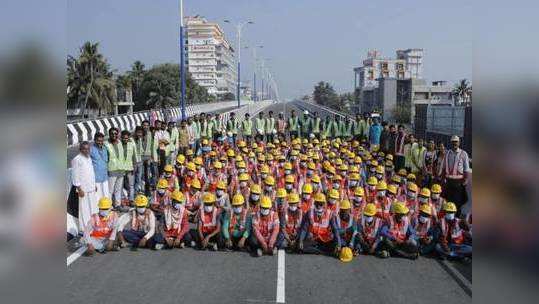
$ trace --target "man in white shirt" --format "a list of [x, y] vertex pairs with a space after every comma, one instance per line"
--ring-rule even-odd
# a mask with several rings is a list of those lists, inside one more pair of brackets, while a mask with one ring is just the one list
[[442, 177], [445, 178], [446, 183], [444, 189], [444, 198], [448, 201], [454, 202], [457, 206], [459, 214], [460, 212], [460, 208], [468, 199], [466, 190], [466, 186], [471, 169], [469, 165], [469, 158], [466, 152], [459, 148], [460, 144], [460, 140], [458, 136], [454, 135], [451, 139], [451, 149], [446, 152], [442, 165]]
[[79, 206], [78, 216], [80, 233], [84, 231], [88, 224], [93, 214], [98, 212], [98, 208], [97, 204], [98, 200], [97, 195], [97, 189], [95, 179], [94, 169], [92, 164], [92, 160], [90, 156], [90, 145], [86, 140], [80, 144], [79, 149], [80, 153], [71, 161], [72, 173], [72, 184], [78, 196]]

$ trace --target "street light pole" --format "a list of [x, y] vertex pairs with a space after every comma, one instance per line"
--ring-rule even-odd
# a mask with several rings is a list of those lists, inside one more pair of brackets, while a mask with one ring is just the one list
[[181, 117], [184, 121], [186, 117], [185, 104], [186, 87], [185, 66], [185, 56], [184, 35], [184, 31], [183, 8], [183, 0], [180, 0], [180, 68], [181, 90], [180, 102], [181, 112]]
[[[241, 70], [241, 31], [244, 25], [251, 24], [255, 23], [251, 21], [247, 21], [245, 22], [241, 22], [236, 25], [237, 29], [238, 49], [237, 47], [238, 53], [237, 76], [237, 95], [238, 109], [241, 105], [240, 104], [240, 100]], [[228, 20], [224, 20], [225, 23], [232, 23]]]

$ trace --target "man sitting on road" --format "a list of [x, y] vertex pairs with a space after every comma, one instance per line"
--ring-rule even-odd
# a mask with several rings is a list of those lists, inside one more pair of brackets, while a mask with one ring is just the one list
[[272, 203], [270, 198], [266, 196], [261, 196], [260, 203], [258, 210], [254, 212], [252, 220], [252, 231], [250, 239], [250, 246], [253, 253], [258, 257], [262, 256], [264, 254], [273, 255], [277, 252], [276, 242], [279, 231], [279, 218], [277, 213], [272, 208]]
[[436, 248], [441, 258], [446, 258], [463, 259], [467, 260], [471, 257], [472, 252], [470, 228], [466, 221], [456, 218], [457, 208], [455, 204], [451, 202], [446, 202], [442, 208], [444, 215], [444, 217], [440, 219], [438, 227], [439, 238]]
[[207, 192], [202, 195], [203, 208], [199, 209], [197, 216], [198, 219], [197, 230], [194, 236], [199, 249], [204, 250], [208, 248], [214, 251], [218, 251], [218, 248], [223, 248], [223, 242], [221, 232], [220, 209], [215, 206], [216, 198], [214, 194], [209, 192]]
[[409, 210], [405, 203], [397, 201], [392, 205], [392, 209], [393, 216], [391, 216], [386, 224], [382, 229], [381, 233], [382, 237], [382, 249], [380, 253], [381, 257], [386, 258], [390, 256], [400, 256], [411, 259], [417, 259], [418, 255], [418, 247], [415, 232], [410, 222], [410, 218], [408, 216]]
[[184, 248], [186, 244], [191, 244], [191, 237], [189, 231], [189, 220], [188, 213], [185, 207], [185, 202], [186, 200], [184, 194], [178, 190], [175, 190], [171, 195], [171, 204], [165, 206], [164, 211], [162, 224], [159, 226], [161, 231], [160, 231], [164, 238], [166, 248]]
[[232, 212], [226, 214], [223, 220], [223, 227], [222, 231], [226, 249], [234, 249], [243, 250], [245, 247], [245, 243], [248, 239], [251, 231], [251, 215], [245, 205], [245, 199], [241, 193], [236, 193], [232, 199]]
[[122, 233], [122, 238], [132, 245], [131, 249], [136, 252], [139, 247], [147, 247], [153, 249], [160, 250], [163, 246], [164, 241], [161, 235], [156, 233], [156, 222], [154, 213], [148, 208], [148, 198], [140, 193], [135, 199], [135, 205], [136, 209], [132, 211], [130, 227], [123, 230]]
[[117, 248], [114, 244], [116, 238], [118, 217], [115, 211], [111, 211], [112, 205], [111, 199], [107, 197], [102, 197], [98, 203], [99, 212], [92, 215], [88, 224], [88, 225], [84, 231], [84, 236], [87, 246], [87, 255], [91, 255], [96, 251], [101, 253], [105, 253], [105, 251], [116, 251]]

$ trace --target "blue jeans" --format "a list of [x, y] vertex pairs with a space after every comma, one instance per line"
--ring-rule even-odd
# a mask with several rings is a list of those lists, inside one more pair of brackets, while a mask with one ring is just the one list
[[135, 164], [134, 168], [135, 180], [135, 192], [143, 192], [144, 190], [144, 178], [143, 180], [144, 174], [144, 166], [142, 162]]
[[445, 251], [440, 244], [437, 244], [435, 248], [437, 252], [443, 256], [448, 257], [459, 258], [468, 257], [472, 255], [472, 246], [467, 244], [450, 244], [448, 245], [449, 249], [449, 253]]

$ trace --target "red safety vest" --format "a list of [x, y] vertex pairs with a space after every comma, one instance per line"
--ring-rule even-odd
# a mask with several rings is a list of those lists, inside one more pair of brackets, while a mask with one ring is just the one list
[[310, 227], [310, 231], [313, 236], [314, 240], [319, 240], [323, 242], [328, 242], [333, 240], [333, 235], [331, 231], [330, 222], [332, 215], [332, 211], [327, 208], [321, 216], [314, 216], [315, 211], [313, 210], [310, 211], [310, 219], [311, 223]]
[[460, 219], [456, 218], [453, 222], [454, 223], [447, 223], [446, 219], [442, 218], [440, 222], [440, 226], [442, 235], [446, 240], [450, 237], [451, 242], [455, 244], [462, 244], [464, 241], [464, 236], [463, 231], [460, 226]]
[[300, 204], [300, 208], [303, 213], [304, 213], [308, 212], [311, 208], [312, 207], [312, 203], [313, 199], [312, 198], [308, 200], [306, 200], [302, 199]]
[[296, 213], [297, 213], [297, 215], [291, 214], [289, 216], [289, 212], [288, 209], [285, 213], [285, 227], [286, 231], [289, 236], [296, 236], [298, 233], [300, 228], [303, 212], [300, 208]]
[[219, 209], [215, 207], [214, 207], [211, 213], [208, 213], [203, 210], [205, 209], [200, 209], [199, 217], [202, 223], [202, 233], [205, 234], [209, 234], [213, 232], [217, 229], [217, 217], [219, 213]]
[[177, 236], [181, 231], [181, 229], [185, 212], [185, 206], [181, 205], [179, 211], [170, 206], [164, 210], [165, 226], [165, 232], [167, 237]]
[[97, 214], [92, 215], [92, 229], [91, 237], [100, 238], [109, 238], [114, 228], [117, 218], [116, 212], [112, 212], [105, 218], [101, 217]]
[[418, 237], [420, 238], [424, 238], [428, 236], [428, 232], [432, 225], [432, 223], [431, 219], [428, 219], [426, 223], [422, 223], [418, 221], [417, 222], [415, 229]]
[[265, 240], [268, 241], [274, 229], [279, 229], [279, 224], [277, 214], [272, 210], [270, 210], [270, 214], [268, 216], [262, 217], [258, 211], [253, 218], [253, 226], [257, 228], [260, 233]]
[[376, 239], [380, 226], [382, 222], [379, 218], [374, 218], [373, 221], [375, 222], [370, 224], [369, 226], [364, 217], [363, 216], [361, 220], [362, 234], [363, 238], [368, 242], [371, 243]]
[[409, 225], [409, 218], [405, 216], [406, 217], [403, 217], [400, 223], [397, 223], [394, 218], [395, 217], [390, 217], [389, 220], [390, 225], [389, 228], [389, 234], [396, 239], [403, 241], [407, 239], [407, 232]]
[[[465, 176], [464, 175], [458, 172], [458, 168], [459, 162], [463, 161], [465, 160], [461, 159], [462, 154], [463, 150], [459, 150], [456, 154], [454, 158], [454, 162], [452, 168], [449, 168], [449, 159], [448, 154], [450, 153], [446, 153], [445, 158], [445, 170], [446, 178], [455, 179], [461, 179]], [[464, 169], [464, 165], [463, 163], [463, 167]]]
[[[242, 211], [239, 216], [233, 212], [231, 213], [229, 227], [229, 232], [232, 233], [237, 225], [239, 224], [239, 230], [243, 232], [246, 228], [247, 210], [246, 208], [243, 208]], [[239, 217], [239, 222], [238, 220]]]

